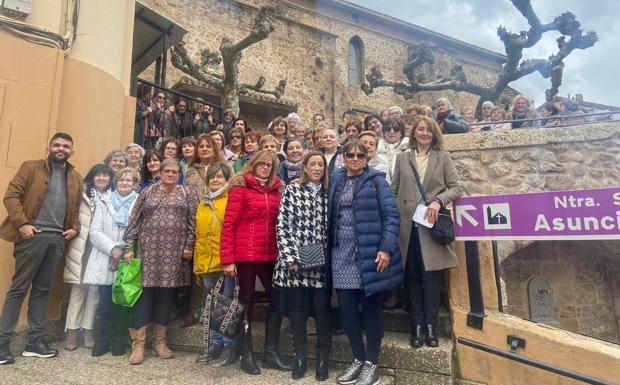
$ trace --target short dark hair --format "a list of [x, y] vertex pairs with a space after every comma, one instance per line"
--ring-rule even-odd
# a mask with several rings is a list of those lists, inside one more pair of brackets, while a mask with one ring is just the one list
[[73, 144], [73, 138], [68, 133], [62, 132], [56, 132], [51, 138], [49, 143], [51, 146], [51, 143], [57, 139], [63, 139], [69, 141]]
[[385, 135], [385, 131], [386, 127], [398, 127], [401, 134], [401, 138], [404, 138], [404, 123], [402, 119], [400, 118], [390, 117], [385, 120], [383, 127], [383, 132]]
[[101, 173], [106, 174], [110, 177], [108, 185], [106, 188], [106, 190], [110, 189], [113, 185], [114, 172], [108, 165], [104, 164], [95, 164], [89, 171], [85, 177], [83, 181], [86, 186], [86, 195], [90, 194], [91, 189], [95, 188], [94, 177]]
[[364, 128], [367, 129], [368, 129], [369, 123], [372, 119], [377, 119], [382, 125], [384, 124], [383, 119], [379, 116], [375, 114], [368, 114], [364, 119]]

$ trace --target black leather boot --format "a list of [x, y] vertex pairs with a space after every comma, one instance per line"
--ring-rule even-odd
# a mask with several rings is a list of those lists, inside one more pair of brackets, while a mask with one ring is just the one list
[[307, 323], [307, 315], [302, 311], [298, 309], [291, 309], [289, 314], [291, 322], [291, 329], [293, 338], [294, 356], [292, 372], [292, 378], [296, 380], [304, 377], [307, 370], [307, 355], [308, 351], [307, 332], [306, 321]]
[[283, 315], [273, 311], [269, 311], [266, 322], [265, 331], [265, 348], [263, 366], [265, 368], [275, 369], [281, 371], [291, 371], [292, 369], [291, 365], [285, 364], [279, 356], [279, 341], [280, 331]]
[[411, 343], [411, 346], [416, 348], [421, 347], [424, 342], [424, 336], [423, 329], [421, 324], [414, 324], [412, 328], [410, 343]]
[[307, 360], [304, 358], [295, 358], [293, 362], [292, 375], [292, 379], [296, 380], [304, 377], [306, 373], [307, 369]]
[[256, 363], [253, 352], [252, 345], [251, 329], [249, 324], [246, 331], [242, 331], [240, 344], [241, 352], [240, 368], [246, 373], [252, 375], [257, 375], [261, 373], [260, 369]]
[[238, 359], [237, 348], [236, 344], [224, 345], [223, 350], [219, 358], [216, 362], [214, 366], [229, 366], [235, 363]]
[[428, 347], [438, 347], [438, 339], [436, 333], [436, 328], [433, 324], [428, 324], [427, 327], [427, 331], [426, 338], [425, 342]]
[[317, 339], [316, 349], [317, 347], [316, 356], [317, 356], [315, 377], [317, 381], [326, 381], [329, 377], [328, 363], [331, 345], [330, 316], [328, 312], [325, 313], [320, 313], [315, 315]]

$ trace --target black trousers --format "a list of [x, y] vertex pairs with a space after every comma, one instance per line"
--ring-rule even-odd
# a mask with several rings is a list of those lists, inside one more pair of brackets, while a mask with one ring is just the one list
[[[275, 312], [282, 313], [281, 291], [272, 286], [272, 278], [275, 265], [275, 261], [272, 262], [240, 262], [236, 263], [237, 273], [240, 289], [239, 294], [239, 298], [242, 303], [247, 304], [247, 312], [248, 320], [251, 320], [252, 306], [253, 303], [267, 300], [271, 303], [269, 310]], [[256, 277], [258, 277], [265, 290], [265, 294], [266, 298], [259, 298], [255, 288]]]
[[412, 226], [405, 270], [405, 285], [407, 296], [409, 314], [413, 324], [429, 324], [436, 326], [438, 312], [440, 304], [443, 281], [443, 270], [431, 271], [427, 271], [424, 266], [419, 235], [417, 226]]
[[[342, 324], [352, 349], [353, 357], [361, 361], [369, 361], [374, 364], [377, 364], [383, 335], [383, 311], [382, 307], [384, 298], [384, 293], [378, 293], [367, 297], [362, 289], [336, 289]], [[364, 347], [363, 333], [365, 328], [367, 343]]]
[[129, 319], [131, 312], [131, 308], [114, 304], [112, 300], [112, 285], [98, 285], [99, 301], [96, 312], [95, 327], [95, 339], [97, 343], [105, 343], [115, 339], [122, 343], [126, 343], [129, 337], [128, 332]]
[[290, 317], [293, 336], [294, 352], [295, 358], [300, 359], [306, 359], [308, 354], [307, 323], [308, 316], [315, 317], [317, 338], [316, 344], [317, 354], [317, 358], [327, 360], [329, 356], [331, 341], [330, 318], [330, 308], [329, 303], [331, 295], [331, 289], [326, 288], [297, 287], [281, 289], [286, 292], [287, 303], [287, 307]]
[[134, 308], [134, 328], [138, 329], [152, 322], [165, 326], [168, 325], [170, 318], [170, 312], [174, 302], [176, 288], [172, 287], [145, 287], [139, 299]]

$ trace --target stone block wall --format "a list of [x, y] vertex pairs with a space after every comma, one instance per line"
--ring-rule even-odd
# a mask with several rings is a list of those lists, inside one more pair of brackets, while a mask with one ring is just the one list
[[[431, 104], [440, 96], [448, 96], [456, 107], [477, 102], [477, 97], [465, 93], [445, 92], [421, 93], [408, 101], [387, 88], [378, 89], [368, 97], [359, 85], [348, 85], [348, 42], [356, 35], [364, 44], [364, 74], [368, 73], [373, 66], [379, 65], [386, 79], [406, 80], [402, 70], [411, 43], [420, 43], [421, 38], [398, 36], [399, 28], [389, 25], [373, 26], [363, 20], [353, 22], [351, 14], [339, 14], [330, 9], [312, 9], [320, 6], [311, 1], [240, 0], [236, 1], [199, 0], [143, 0], [144, 4], [185, 26], [189, 31], [184, 39], [189, 52], [197, 56], [200, 50], [207, 48], [217, 52], [222, 37], [226, 36], [236, 41], [247, 35], [258, 9], [265, 4], [276, 7], [280, 14], [275, 23], [275, 30], [267, 39], [244, 50], [240, 65], [240, 82], [254, 84], [260, 75], [266, 78], [265, 89], [273, 89], [280, 79], [287, 79], [287, 86], [283, 99], [298, 104], [301, 117], [309, 124], [313, 113], [322, 112], [330, 122], [339, 122], [342, 113], [351, 108], [378, 112], [393, 105], [399, 105], [405, 108], [415, 103]], [[461, 63], [470, 79], [481, 84], [488, 84], [494, 81], [498, 72], [497, 64], [490, 65], [487, 59], [477, 58], [465, 53], [440, 47], [436, 48], [436, 63], [427, 70], [429, 80], [434, 80], [438, 74], [448, 74], [453, 63]], [[170, 87], [184, 75], [168, 63], [167, 83]], [[152, 76], [152, 69], [147, 69], [140, 75], [149, 80]]]
[[[531, 129], [451, 135], [445, 137], [445, 147], [449, 150], [464, 185], [472, 195], [496, 195], [535, 192], [613, 187], [620, 186], [620, 125], [616, 122], [569, 127]], [[620, 337], [620, 269], [620, 241], [611, 241], [498, 241], [501, 277], [505, 285], [506, 310], [511, 314], [526, 318], [530, 318], [527, 285], [533, 276], [542, 276], [552, 286], [555, 315], [561, 327], [600, 338], [619, 341]]]
[[555, 318], [563, 328], [599, 338], [615, 341], [620, 341], [613, 286], [620, 262], [617, 258], [617, 251], [620, 247], [620, 241], [538, 241], [514, 253], [504, 260], [501, 266], [501, 274], [506, 284], [508, 301], [504, 310], [510, 314], [530, 319], [528, 291], [529, 280], [534, 276], [541, 276], [551, 285]]

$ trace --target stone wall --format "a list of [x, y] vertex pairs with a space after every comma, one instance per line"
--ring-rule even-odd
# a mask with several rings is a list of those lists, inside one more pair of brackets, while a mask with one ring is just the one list
[[[280, 79], [287, 79], [287, 87], [283, 99], [299, 104], [299, 113], [308, 124], [313, 113], [320, 112], [326, 115], [328, 121], [336, 122], [345, 110], [353, 108], [369, 111], [380, 111], [392, 105], [407, 107], [414, 103], [432, 104], [438, 96], [448, 96], [456, 106], [476, 103], [477, 97], [464, 93], [447, 92], [435, 93], [421, 93], [408, 101], [386, 88], [376, 90], [372, 95], [366, 96], [358, 85], [349, 85], [347, 78], [348, 41], [356, 35], [363, 41], [365, 55], [364, 72], [368, 73], [372, 66], [379, 65], [386, 79], [405, 80], [402, 69], [410, 43], [420, 42], [421, 38], [397, 36], [400, 30], [387, 24], [374, 28], [363, 20], [353, 22], [350, 14], [339, 14], [331, 9], [310, 9], [317, 5], [310, 1], [243, 0], [239, 1], [195, 0], [144, 0], [145, 5], [149, 6], [185, 26], [189, 31], [184, 40], [189, 52], [196, 55], [205, 47], [217, 52], [222, 37], [227, 36], [235, 42], [247, 35], [259, 7], [265, 5], [276, 6], [280, 14], [275, 23], [275, 31], [265, 40], [244, 50], [240, 66], [240, 81], [254, 84], [260, 75], [266, 77], [265, 89], [272, 89]], [[488, 60], [462, 52], [437, 47], [436, 52], [436, 62], [428, 71], [428, 76], [432, 81], [438, 73], [448, 73], [453, 63], [462, 64], [471, 80], [484, 84], [492, 83], [497, 75], [498, 64], [488, 64]], [[169, 63], [168, 67], [167, 82], [170, 87], [184, 75]], [[141, 76], [152, 77], [152, 69], [147, 69]]]
[[[472, 195], [495, 195], [534, 192], [611, 187], [620, 186], [620, 125], [616, 122], [571, 127], [531, 129], [451, 135], [445, 137], [445, 147], [449, 150], [464, 185]], [[499, 257], [508, 313], [529, 318], [527, 284], [533, 276], [540, 275], [548, 281], [553, 291], [556, 318], [563, 328], [605, 339], [620, 340], [620, 283], [617, 277], [620, 270], [619, 241], [498, 241]]]
[[507, 313], [530, 319], [528, 287], [529, 280], [534, 276], [542, 276], [551, 286], [555, 318], [563, 328], [599, 338], [615, 341], [620, 341], [613, 285], [620, 267], [620, 261], [616, 258], [620, 245], [620, 241], [540, 241], [532, 244], [510, 255], [501, 265], [501, 275], [505, 282], [508, 301], [504, 308]]

